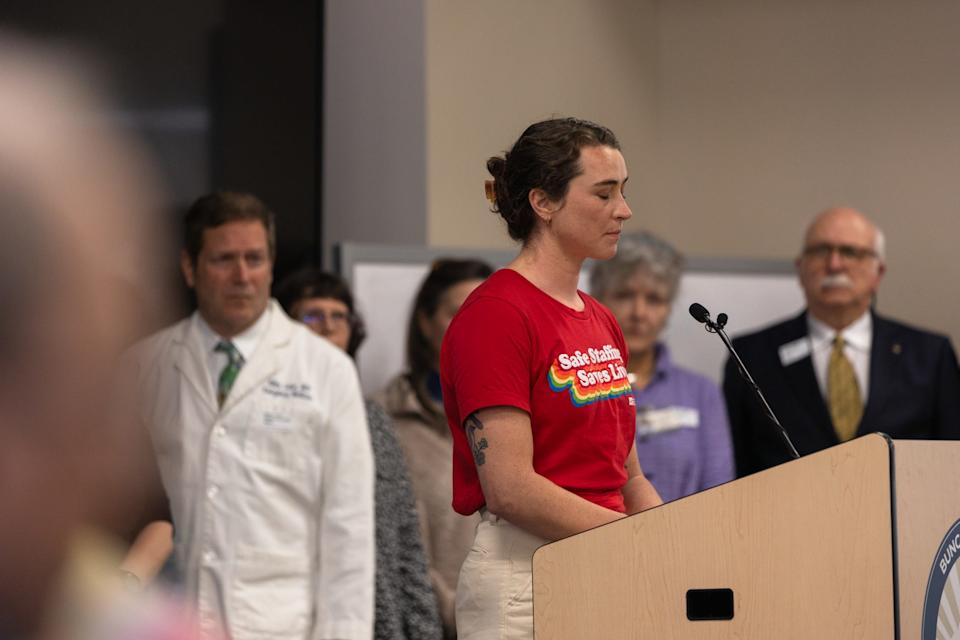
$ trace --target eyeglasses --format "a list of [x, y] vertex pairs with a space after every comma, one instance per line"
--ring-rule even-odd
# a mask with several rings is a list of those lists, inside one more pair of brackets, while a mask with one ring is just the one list
[[305, 324], [313, 326], [323, 325], [332, 328], [337, 328], [347, 326], [353, 317], [352, 313], [340, 311], [332, 311], [328, 312], [322, 311], [313, 311], [305, 313], [300, 316], [300, 320]]
[[808, 258], [825, 261], [830, 259], [835, 251], [842, 260], [850, 262], [854, 261], [858, 262], [869, 258], [873, 258], [877, 257], [877, 253], [872, 249], [850, 245], [835, 245], [827, 243], [813, 245], [803, 249], [803, 255]]

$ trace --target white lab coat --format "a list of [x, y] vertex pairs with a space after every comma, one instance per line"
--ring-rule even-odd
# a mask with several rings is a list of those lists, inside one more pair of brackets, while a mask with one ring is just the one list
[[143, 415], [154, 440], [163, 480], [171, 502], [176, 534], [175, 554], [189, 596], [194, 599], [203, 623], [221, 622], [235, 640], [259, 638], [309, 639], [372, 638], [374, 601], [374, 469], [363, 403], [354, 364], [343, 352], [287, 317], [275, 301], [270, 302], [268, 327], [250, 360], [244, 365], [222, 409], [218, 410], [212, 374], [208, 370], [196, 314], [145, 340], [134, 349], [145, 397]]

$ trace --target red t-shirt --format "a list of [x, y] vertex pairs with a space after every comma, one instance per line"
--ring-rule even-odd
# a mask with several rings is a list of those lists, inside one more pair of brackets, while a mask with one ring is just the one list
[[625, 512], [621, 490], [627, 479], [625, 462], [634, 441], [635, 409], [624, 358], [626, 350], [622, 333], [610, 311], [585, 293], [579, 292], [586, 308], [577, 312], [550, 297], [516, 272], [505, 268], [493, 274], [468, 297], [446, 332], [441, 352], [441, 383], [446, 414], [453, 437], [453, 508], [467, 516], [486, 504], [463, 422], [477, 410], [497, 406], [514, 406], [530, 414], [533, 443], [533, 465], [536, 472], [569, 491], [604, 507]]

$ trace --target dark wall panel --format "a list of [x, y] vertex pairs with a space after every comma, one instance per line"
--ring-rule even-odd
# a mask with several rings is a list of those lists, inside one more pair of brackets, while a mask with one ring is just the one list
[[319, 260], [320, 206], [320, 121], [322, 2], [295, 0], [268, 3], [252, 0], [226, 0], [223, 25], [213, 41], [213, 183], [218, 187], [249, 191], [258, 195], [277, 213], [278, 247], [277, 279], [290, 269]]

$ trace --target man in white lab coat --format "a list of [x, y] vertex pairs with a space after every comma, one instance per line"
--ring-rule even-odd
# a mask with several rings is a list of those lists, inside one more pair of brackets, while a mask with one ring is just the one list
[[287, 316], [269, 294], [275, 250], [274, 216], [258, 198], [244, 193], [220, 192], [200, 198], [187, 213], [181, 265], [187, 284], [196, 292], [197, 312], [146, 340], [135, 351], [141, 366], [141, 382], [149, 397], [142, 411], [151, 430], [174, 517], [175, 556], [190, 597], [194, 598], [203, 624], [222, 624], [234, 640], [269, 638], [297, 639], [368, 638], [372, 637], [374, 584], [373, 465], [364, 410], [355, 367], [344, 353]]

